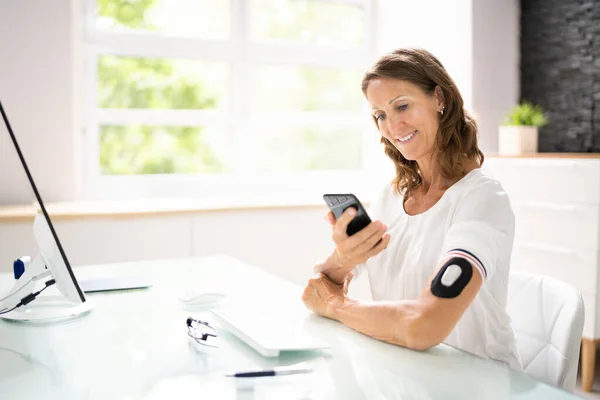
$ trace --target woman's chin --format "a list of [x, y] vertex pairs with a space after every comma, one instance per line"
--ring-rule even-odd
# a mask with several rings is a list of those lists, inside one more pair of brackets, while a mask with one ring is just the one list
[[418, 159], [418, 153], [414, 149], [410, 149], [405, 146], [396, 146], [396, 148], [406, 160], [410, 161], [414, 161]]
[[400, 152], [405, 159], [409, 161], [416, 161], [430, 158], [434, 151], [432, 148], [428, 149], [422, 146], [408, 145], [399, 145], [401, 146], [395, 145], [396, 149]]

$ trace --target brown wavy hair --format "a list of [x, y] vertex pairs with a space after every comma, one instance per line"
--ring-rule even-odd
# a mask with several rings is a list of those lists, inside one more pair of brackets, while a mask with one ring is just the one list
[[[434, 154], [441, 169], [442, 176], [447, 179], [461, 179], [463, 172], [462, 163], [467, 160], [475, 161], [480, 167], [484, 160], [484, 155], [478, 147], [477, 138], [478, 129], [474, 117], [465, 109], [462, 97], [456, 85], [439, 60], [426, 50], [410, 48], [402, 48], [382, 56], [364, 75], [362, 82], [362, 90], [365, 97], [369, 83], [374, 79], [383, 77], [407, 81], [418, 86], [427, 94], [434, 95], [436, 86], [440, 87], [445, 98], [445, 105], [444, 114], [440, 116], [439, 127], [436, 137]], [[422, 182], [417, 163], [413, 160], [407, 160], [393, 144], [382, 136], [381, 141], [385, 146], [385, 153], [394, 163], [396, 170], [396, 175], [392, 182], [398, 193], [409, 192], [419, 186]]]

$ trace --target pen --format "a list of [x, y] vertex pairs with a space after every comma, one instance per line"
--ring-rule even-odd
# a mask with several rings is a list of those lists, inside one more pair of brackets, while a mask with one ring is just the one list
[[299, 366], [291, 365], [293, 366], [279, 367], [275, 367], [271, 369], [239, 372], [234, 373], [230, 374], [226, 374], [225, 376], [239, 378], [260, 377], [277, 376], [299, 374], [312, 372], [312, 368], [309, 366]]

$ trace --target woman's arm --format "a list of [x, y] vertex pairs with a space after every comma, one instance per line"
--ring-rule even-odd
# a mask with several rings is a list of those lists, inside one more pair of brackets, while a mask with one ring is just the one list
[[418, 350], [428, 349], [442, 342], [450, 333], [460, 318], [476, 296], [482, 284], [482, 275], [473, 269], [472, 277], [459, 295], [453, 298], [441, 298], [434, 295], [428, 285], [416, 300], [410, 300], [390, 302], [367, 302], [349, 298], [344, 295], [343, 286], [337, 284], [324, 275], [311, 279], [303, 295], [303, 300], [307, 307], [316, 313], [341, 322], [349, 327], [374, 338], [390, 343]]
[[344, 264], [339, 258], [336, 251], [334, 251], [324, 260], [316, 263], [313, 270], [315, 274], [321, 273], [327, 276], [331, 280], [337, 284], [342, 284], [346, 279], [348, 275], [356, 266], [356, 264], [348, 263], [350, 264]]
[[[415, 349], [427, 349], [445, 340], [478, 293], [483, 281], [493, 276], [502, 257], [509, 257], [514, 237], [515, 218], [506, 193], [497, 181], [485, 178], [479, 183], [478, 187], [460, 200], [460, 206], [452, 217], [452, 224], [447, 231], [442, 250], [445, 254], [438, 268], [438, 273], [443, 267], [446, 257], [457, 257], [467, 261], [465, 272], [471, 272], [470, 279], [460, 294], [450, 298], [441, 298], [433, 294], [430, 285], [424, 288], [417, 299], [408, 301], [384, 302], [363, 302], [344, 297], [343, 288], [323, 275], [311, 280], [303, 295], [303, 300], [308, 308], [320, 315], [335, 319], [356, 330], [381, 340]], [[385, 294], [393, 297], [394, 292]]]

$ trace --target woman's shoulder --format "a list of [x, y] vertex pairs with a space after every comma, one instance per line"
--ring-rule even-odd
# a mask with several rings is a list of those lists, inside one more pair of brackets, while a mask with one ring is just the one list
[[485, 169], [477, 168], [467, 174], [460, 182], [461, 184], [454, 193], [453, 199], [459, 209], [476, 212], [478, 211], [485, 214], [504, 215], [511, 218], [513, 217], [512, 205], [508, 194], [505, 190], [500, 181], [493, 177]]
[[499, 195], [503, 196], [507, 195], [501, 183], [484, 169], [480, 167], [472, 170], [459, 181], [460, 186], [456, 192], [455, 192], [458, 196], [463, 198], [467, 196], [484, 197], [494, 197]]

